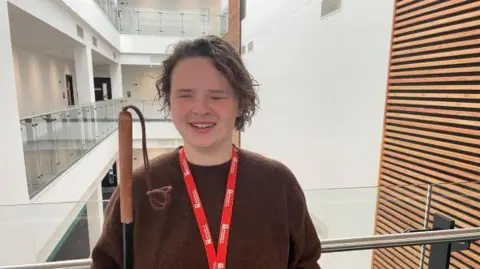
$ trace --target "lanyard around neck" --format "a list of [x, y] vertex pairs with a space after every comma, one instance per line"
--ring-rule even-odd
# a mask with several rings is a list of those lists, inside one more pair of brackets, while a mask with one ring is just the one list
[[227, 188], [226, 188], [223, 208], [219, 235], [218, 240], [217, 253], [215, 250], [206, 216], [193, 177], [189, 168], [183, 147], [179, 150], [180, 164], [191, 203], [203, 241], [209, 264], [209, 269], [225, 269], [226, 267], [227, 248], [232, 214], [238, 165], [238, 154], [236, 148], [232, 146], [232, 159], [228, 175]]

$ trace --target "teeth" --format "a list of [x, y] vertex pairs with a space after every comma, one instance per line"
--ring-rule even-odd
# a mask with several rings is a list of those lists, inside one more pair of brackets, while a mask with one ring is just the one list
[[199, 128], [207, 128], [212, 127], [216, 124], [211, 123], [213, 124], [192, 124], [194, 127]]

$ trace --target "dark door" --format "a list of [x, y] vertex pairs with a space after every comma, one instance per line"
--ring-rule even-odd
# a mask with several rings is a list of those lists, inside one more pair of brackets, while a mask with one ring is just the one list
[[[100, 101], [110, 99], [112, 99], [111, 80], [110, 78], [96, 77], [94, 79], [95, 95], [95, 99], [96, 101]], [[106, 94], [104, 91], [106, 88]]]
[[68, 105], [69, 106], [75, 105], [75, 101], [73, 81], [73, 77], [70, 75], [66, 75], [66, 91], [67, 95]]

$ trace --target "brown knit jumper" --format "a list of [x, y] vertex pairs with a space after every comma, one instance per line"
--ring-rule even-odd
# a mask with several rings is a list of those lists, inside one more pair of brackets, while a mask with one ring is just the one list
[[[316, 269], [320, 268], [317, 262], [320, 257], [321, 245], [306, 206], [304, 195], [296, 179], [289, 169], [279, 162], [239, 148], [238, 156], [239, 160], [234, 207], [228, 246], [227, 269]], [[208, 265], [206, 253], [186, 189], [179, 162], [178, 149], [150, 161], [152, 188], [171, 187], [169, 204], [163, 210], [155, 210], [146, 194], [148, 189], [143, 168], [134, 173], [134, 263], [136, 269], [208, 269]], [[200, 166], [189, 163], [197, 187], [203, 204], [216, 249], [223, 203], [230, 162], [212, 166]], [[120, 219], [119, 193], [117, 189], [112, 196], [106, 211], [103, 232], [92, 254], [93, 264], [91, 269], [122, 269], [122, 227]]]

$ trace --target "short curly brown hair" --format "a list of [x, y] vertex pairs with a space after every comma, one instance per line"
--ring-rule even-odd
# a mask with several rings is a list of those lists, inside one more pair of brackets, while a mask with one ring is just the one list
[[163, 61], [163, 68], [162, 73], [156, 84], [159, 99], [161, 103], [162, 110], [170, 109], [171, 82], [173, 70], [180, 61], [190, 57], [206, 57], [210, 58], [215, 66], [228, 80], [233, 88], [239, 104], [240, 114], [236, 119], [235, 126], [236, 130], [242, 130], [246, 123], [251, 124], [251, 120], [255, 113], [258, 107], [259, 101], [256, 89], [258, 85], [247, 70], [241, 58], [232, 45], [220, 37], [210, 35], [191, 40], [185, 40], [176, 44], [171, 55], [167, 59]]

